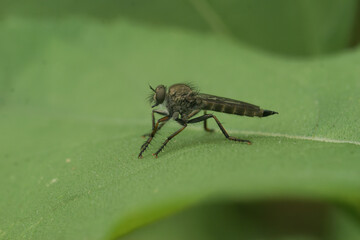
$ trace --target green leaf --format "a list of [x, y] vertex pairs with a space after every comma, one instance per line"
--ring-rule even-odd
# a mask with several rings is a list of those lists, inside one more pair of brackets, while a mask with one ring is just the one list
[[[182, 29], [145, 26], [120, 18], [107, 23], [81, 18], [40, 19], [9, 17], [1, 22], [0, 57], [0, 157], [0, 216], [0, 239], [109, 239], [118, 237], [142, 225], [196, 203], [211, 199], [245, 201], [257, 199], [290, 198], [342, 203], [348, 206], [354, 214], [359, 214], [360, 186], [360, 149], [359, 91], [360, 87], [359, 50], [315, 60], [299, 60], [279, 58], [263, 54], [226, 38]], [[148, 84], [170, 84], [189, 81], [195, 83], [203, 92], [248, 101], [281, 114], [262, 119], [216, 114], [230, 134], [251, 140], [251, 146], [227, 141], [219, 131], [211, 134], [202, 131], [201, 125], [190, 127], [170, 142], [157, 160], [151, 156], [170, 133], [179, 128], [175, 123], [165, 126], [141, 160], [136, 158], [143, 140], [140, 136], [151, 129], [150, 107], [145, 100], [149, 91]]]

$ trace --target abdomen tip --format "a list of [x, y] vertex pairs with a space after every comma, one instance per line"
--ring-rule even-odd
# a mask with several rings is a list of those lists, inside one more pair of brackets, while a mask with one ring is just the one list
[[269, 116], [274, 114], [278, 114], [278, 112], [268, 110], [264, 110], [263, 115], [263, 117]]

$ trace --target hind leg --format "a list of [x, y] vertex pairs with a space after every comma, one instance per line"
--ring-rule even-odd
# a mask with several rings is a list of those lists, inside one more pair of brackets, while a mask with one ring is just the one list
[[[204, 130], [207, 132], [214, 132], [214, 129], [209, 129], [207, 126], [207, 119], [205, 119], [204, 122]], [[208, 112], [204, 111], [204, 115], [207, 115], [207, 113]]]
[[218, 125], [225, 137], [229, 140], [240, 142], [244, 142], [250, 144], [252, 143], [248, 140], [245, 140], [230, 136], [227, 132], [223, 126], [217, 118], [217, 117], [211, 114], [207, 114], [190, 120], [187, 122], [188, 124], [192, 123], [196, 123], [202, 121], [204, 121], [209, 118], [214, 118], [214, 119]]

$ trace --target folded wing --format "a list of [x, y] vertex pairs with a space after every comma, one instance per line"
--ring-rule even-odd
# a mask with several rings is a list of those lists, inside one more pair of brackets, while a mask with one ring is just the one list
[[277, 113], [277, 112], [262, 109], [258, 106], [248, 103], [232, 99], [206, 94], [198, 93], [197, 97], [202, 103], [202, 110], [208, 110], [238, 115], [252, 117], [256, 116], [257, 117], [263, 117], [271, 115]]

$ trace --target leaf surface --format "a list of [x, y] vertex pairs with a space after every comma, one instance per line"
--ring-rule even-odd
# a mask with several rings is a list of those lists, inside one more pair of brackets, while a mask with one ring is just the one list
[[[206, 199], [241, 200], [281, 198], [301, 198], [341, 202], [349, 205], [355, 212], [360, 200], [360, 141], [359, 98], [360, 54], [359, 50], [313, 60], [284, 59], [267, 55], [225, 38], [210, 34], [175, 28], [169, 29], [145, 26], [123, 19], [115, 20], [109, 25], [81, 18], [44, 20], [16, 18], [7, 18], [1, 22], [0, 71], [1, 84], [0, 115], [1, 148], [0, 177], [1, 196], [0, 205], [0, 239], [100, 239], [115, 238], [149, 222]], [[178, 126], [174, 122], [163, 128], [141, 160], [136, 158], [143, 140], [140, 136], [151, 129], [150, 108], [145, 100], [149, 92], [148, 85], [170, 84], [189, 81], [197, 85], [203, 92], [246, 101], [281, 114], [262, 119], [216, 114], [230, 134], [251, 140], [252, 146], [227, 141], [219, 131], [212, 134], [203, 132], [201, 124], [189, 128], [172, 140], [156, 160], [151, 155]], [[217, 128], [211, 121], [210, 127]]]

